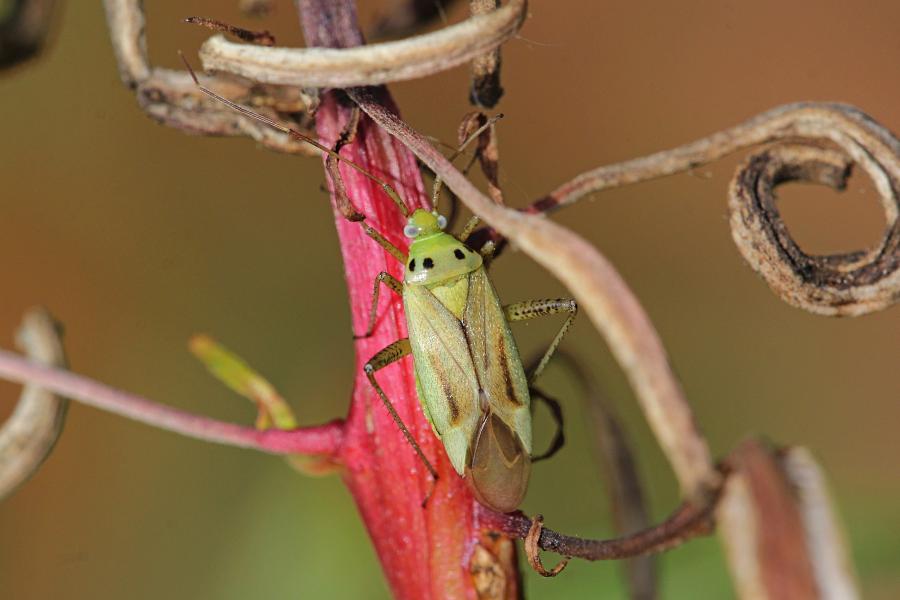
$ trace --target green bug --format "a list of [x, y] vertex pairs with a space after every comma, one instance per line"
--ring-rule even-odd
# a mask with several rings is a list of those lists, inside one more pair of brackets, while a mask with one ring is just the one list
[[[532, 450], [532, 430], [529, 385], [543, 370], [577, 313], [576, 301], [563, 299], [527, 301], [502, 307], [486, 272], [483, 257], [465, 245], [466, 233], [458, 238], [443, 231], [447, 221], [441, 216], [418, 208], [408, 219], [404, 234], [412, 240], [407, 257], [383, 237], [368, 230], [374, 239], [396, 257], [405, 259], [406, 268], [403, 283], [384, 271], [376, 278], [368, 335], [373, 331], [381, 282], [403, 297], [409, 338], [396, 341], [376, 354], [364, 367], [369, 380], [434, 477], [436, 473], [400, 420], [375, 378], [375, 372], [409, 354], [413, 356], [418, 395], [426, 417], [443, 444], [455, 471], [466, 478], [479, 501], [500, 512], [514, 511], [524, 496], [529, 478]], [[528, 380], [508, 323], [563, 312], [570, 314]]]
[[[380, 185], [408, 219], [403, 233], [412, 240], [408, 256], [363, 222], [365, 232], [407, 267], [402, 283], [384, 270], [376, 277], [366, 338], [374, 331], [381, 282], [403, 297], [409, 337], [396, 341], [376, 354], [365, 366], [366, 375], [392, 417], [436, 481], [437, 474], [375, 378], [375, 372], [408, 355], [413, 355], [418, 396], [425, 416], [443, 444], [456, 472], [466, 478], [479, 502], [503, 513], [516, 509], [526, 492], [532, 459], [532, 437], [530, 383], [540, 375], [577, 314], [577, 303], [569, 299], [533, 300], [502, 306], [486, 273], [484, 259], [492, 254], [492, 245], [477, 253], [464, 244], [479, 221], [473, 217], [458, 238], [443, 231], [447, 221], [435, 212], [418, 209], [410, 216], [404, 202], [387, 183], [337, 153], [341, 142], [332, 150], [303, 134], [225, 98], [201, 85], [186, 59], [182, 57], [195, 83], [204, 93], [246, 115], [316, 147], [335, 160], [341, 160]], [[526, 374], [508, 323], [568, 311], [568, 317], [530, 376]], [[559, 444], [555, 443], [543, 458], [556, 451]]]

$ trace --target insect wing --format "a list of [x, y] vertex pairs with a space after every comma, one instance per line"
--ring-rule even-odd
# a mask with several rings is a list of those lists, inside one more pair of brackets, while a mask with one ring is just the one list
[[498, 298], [483, 267], [470, 274], [468, 300], [463, 319], [465, 330], [478, 378], [485, 393], [491, 411], [498, 416], [521, 440], [526, 451], [530, 456], [532, 447], [530, 400], [527, 380], [517, 348]]
[[530, 473], [531, 431], [530, 399], [527, 382], [518, 352], [496, 294], [483, 268], [479, 268], [470, 275], [469, 294], [463, 321], [474, 365], [483, 389], [485, 409], [474, 439], [467, 476], [479, 501], [501, 512], [509, 512], [516, 508], [525, 494]]
[[420, 397], [426, 415], [442, 441], [453, 466], [460, 475], [464, 474], [469, 445], [478, 427], [481, 416], [478, 400], [479, 387], [462, 324], [432, 293], [422, 286], [409, 285], [404, 288], [404, 304]]
[[474, 439], [471, 460], [466, 473], [474, 493], [480, 502], [500, 512], [509, 512], [516, 509], [524, 497], [530, 473], [530, 459], [517, 435], [495, 414], [489, 412], [484, 416]]

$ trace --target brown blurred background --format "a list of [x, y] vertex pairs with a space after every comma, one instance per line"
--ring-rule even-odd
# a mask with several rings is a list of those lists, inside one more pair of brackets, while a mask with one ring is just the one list
[[[100, 3], [69, 3], [57, 15], [54, 38], [43, 57], [0, 76], [0, 345], [8, 349], [24, 308], [43, 303], [64, 321], [72, 369], [105, 382], [184, 409], [250, 424], [252, 407], [210, 378], [185, 350], [193, 332], [211, 332], [272, 379], [307, 425], [344, 414], [352, 368], [349, 321], [339, 258], [319, 161], [273, 154], [246, 140], [193, 138], [150, 122], [118, 81]], [[863, 319], [830, 320], [783, 305], [741, 260], [729, 237], [725, 198], [727, 183], [739, 156], [683, 175], [599, 195], [555, 217], [591, 239], [612, 259], [644, 302], [665, 342], [713, 449], [720, 456], [748, 433], [762, 432], [776, 442], [808, 445], [827, 469], [867, 598], [900, 598], [900, 471], [898, 465], [900, 306]], [[784, 102], [832, 99], [856, 104], [894, 132], [900, 131], [900, 4], [892, 0], [859, 3], [807, 0], [795, 2], [533, 2], [523, 33], [504, 48], [505, 119], [500, 125], [503, 178], [508, 203], [521, 206], [588, 167], [641, 155], [700, 137]], [[0, 598], [384, 598], [387, 591], [366, 534], [338, 478], [304, 479], [276, 458], [192, 441], [75, 405], [57, 449], [36, 477], [0, 507]], [[524, 510], [543, 513], [552, 528], [587, 536], [611, 536], [608, 500], [590, 450], [586, 413], [564, 369], [551, 369], [545, 387], [564, 398], [570, 442], [556, 459], [538, 465]], [[857, 177], [845, 194], [799, 186], [783, 189], [781, 208], [798, 241], [810, 252], [842, 252], [874, 243], [885, 223], [869, 183]], [[567, 342], [601, 380], [634, 437], [655, 517], [664, 516], [678, 501], [674, 481], [608, 351], [584, 317]], [[408, 122], [449, 142], [467, 105], [468, 70], [458, 69], [434, 78], [391, 86]], [[177, 48], [192, 55], [207, 33], [178, 22], [195, 13], [259, 27], [237, 14], [237, 2], [148, 2], [148, 44], [155, 63], [178, 68]], [[664, 598], [729, 598], [732, 594], [718, 543], [710, 537], [664, 555], [660, 569]], [[578, 562], [553, 581], [526, 575], [530, 598], [625, 597], [616, 565]], [[503, 300], [564, 294], [551, 275], [511, 251], [493, 269]], [[266, 24], [283, 44], [302, 45], [290, 3], [282, 1]], [[556, 322], [517, 327], [526, 354], [552, 337]], [[0, 381], [0, 417], [6, 417], [20, 389]], [[366, 22], [373, 23], [379, 3], [362, 3]], [[546, 415], [538, 414], [538, 438], [550, 437]]]

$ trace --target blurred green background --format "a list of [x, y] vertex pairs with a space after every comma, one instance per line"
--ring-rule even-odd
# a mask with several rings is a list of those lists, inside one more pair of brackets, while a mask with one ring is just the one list
[[[118, 81], [100, 4], [69, 2], [57, 16], [53, 43], [41, 58], [0, 76], [0, 344], [6, 349], [27, 306], [44, 303], [64, 322], [72, 369], [120, 388], [199, 413], [250, 424], [252, 407], [210, 378], [185, 350], [191, 333], [209, 331], [275, 382], [307, 425], [345, 413], [353, 363], [342, 273], [319, 161], [273, 154], [245, 140], [190, 137], [150, 122]], [[727, 228], [725, 193], [737, 156], [687, 174], [599, 195], [555, 217], [595, 242], [617, 265], [654, 319], [716, 455], [722, 455], [746, 434], [760, 431], [776, 442], [809, 445], [828, 471], [867, 598], [900, 598], [900, 473], [898, 457], [900, 307], [860, 319], [834, 320], [808, 315], [777, 300], [739, 257]], [[533, 2], [523, 33], [504, 48], [501, 156], [507, 202], [521, 206], [588, 167], [641, 155], [700, 137], [783, 102], [833, 99], [856, 104], [895, 132], [900, 131], [900, 5], [896, 1], [709, 2]], [[34, 479], [0, 507], [0, 598], [384, 598], [387, 590], [361, 523], [339, 478], [304, 479], [274, 457], [192, 441], [75, 405], [57, 449]], [[563, 369], [551, 369], [545, 387], [564, 398], [570, 442], [556, 459], [537, 466], [524, 510], [543, 513], [551, 528], [586, 536], [612, 536], [608, 502], [592, 453], [585, 410]], [[857, 177], [845, 194], [798, 186], [782, 190], [784, 216], [802, 246], [813, 253], [844, 251], [875, 243], [885, 223], [868, 181]], [[655, 517], [663, 517], [678, 502], [674, 481], [607, 349], [584, 317], [566, 342], [602, 381], [633, 437]], [[408, 122], [449, 142], [467, 105], [468, 71], [462, 68], [430, 79], [391, 86]], [[660, 564], [665, 598], [728, 598], [733, 595], [715, 537], [666, 553]], [[195, 13], [245, 23], [232, 2], [148, 3], [148, 42], [154, 63], [178, 68], [177, 48], [192, 56], [207, 33], [178, 22]], [[575, 562], [553, 581], [526, 574], [529, 598], [625, 597], [616, 564]], [[499, 291], [505, 301], [564, 293], [552, 276], [511, 251], [493, 269]], [[283, 44], [302, 45], [290, 3], [282, 1], [266, 24]], [[557, 323], [537, 323], [516, 328], [526, 354], [551, 338]], [[8, 414], [20, 389], [0, 381], [0, 419]], [[365, 22], [373, 22], [379, 3], [362, 3]], [[538, 438], [548, 439], [547, 418], [538, 416]]]

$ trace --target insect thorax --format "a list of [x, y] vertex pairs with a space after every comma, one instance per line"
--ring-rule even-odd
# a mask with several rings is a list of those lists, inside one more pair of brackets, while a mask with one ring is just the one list
[[407, 285], [423, 285], [433, 290], [437, 287], [452, 284], [482, 266], [482, 259], [480, 255], [469, 248], [450, 234], [439, 232], [428, 236], [416, 238], [410, 246], [405, 273], [404, 280]]

